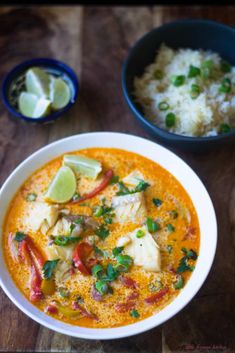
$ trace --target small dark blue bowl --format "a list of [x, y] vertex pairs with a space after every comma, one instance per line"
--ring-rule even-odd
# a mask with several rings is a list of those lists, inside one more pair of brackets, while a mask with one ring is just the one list
[[209, 20], [201, 20], [194, 19], [190, 20], [182, 20], [165, 24], [149, 32], [139, 39], [134, 46], [130, 49], [129, 54], [123, 66], [122, 73], [122, 87], [125, 99], [130, 109], [135, 117], [150, 134], [161, 142], [169, 145], [192, 150], [198, 150], [218, 145], [224, 143], [235, 142], [235, 129], [228, 133], [210, 137], [192, 137], [184, 136], [169, 132], [158, 127], [145, 117], [141, 107], [135, 101], [133, 94], [134, 89], [133, 82], [135, 77], [142, 75], [146, 66], [153, 62], [158, 48], [163, 43], [172, 48], [186, 48], [210, 50], [217, 53], [223, 58], [235, 66], [235, 53], [234, 49], [235, 41], [235, 29], [229, 26]]
[[[36, 58], [23, 62], [16, 66], [8, 73], [3, 81], [2, 88], [2, 95], [3, 101], [6, 107], [13, 116], [28, 122], [39, 123], [46, 123], [54, 121], [60, 117], [73, 105], [77, 98], [79, 89], [79, 85], [77, 77], [74, 71], [68, 66], [64, 63], [60, 61], [54, 59], [46, 58]], [[63, 108], [48, 115], [44, 117], [37, 118], [33, 118], [27, 117], [23, 115], [10, 103], [9, 98], [9, 94], [10, 88], [13, 82], [30, 68], [39, 67], [46, 70], [49, 73], [59, 76], [66, 81], [70, 88], [71, 94], [71, 99], [69, 103]]]

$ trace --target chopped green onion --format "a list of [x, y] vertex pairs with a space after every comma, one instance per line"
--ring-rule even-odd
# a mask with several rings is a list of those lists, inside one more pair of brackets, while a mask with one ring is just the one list
[[166, 248], [167, 251], [170, 255], [172, 253], [173, 247], [172, 245], [167, 245]]
[[100, 274], [103, 273], [104, 269], [103, 268], [100, 264], [96, 264], [98, 265], [93, 266], [91, 270], [93, 276], [98, 277], [99, 277]]
[[173, 75], [171, 79], [171, 83], [175, 86], [178, 87], [184, 84], [185, 82], [185, 76], [183, 75]]
[[174, 288], [180, 290], [178, 289], [182, 289], [184, 285], [184, 281], [182, 276], [180, 275], [177, 276], [177, 281], [173, 283]]
[[221, 71], [223, 71], [225, 73], [229, 73], [231, 71], [231, 67], [230, 63], [224, 60], [221, 60], [220, 65]]
[[103, 280], [99, 280], [95, 283], [95, 287], [98, 292], [103, 295], [107, 293], [108, 293], [109, 289], [109, 288], [108, 284], [104, 281]]
[[190, 65], [188, 74], [188, 78], [192, 78], [200, 75], [201, 73], [201, 72], [200, 68], [196, 67], [192, 65]]
[[229, 125], [225, 123], [224, 123], [220, 125], [220, 133], [227, 133], [231, 132], [231, 128], [230, 125]]
[[146, 224], [149, 232], [152, 233], [158, 231], [160, 228], [159, 224], [157, 222], [153, 221], [153, 219], [149, 217], [147, 217]]
[[132, 309], [130, 312], [130, 315], [134, 318], [139, 318], [140, 314], [139, 313], [136, 309]]
[[178, 217], [178, 212], [176, 210], [172, 210], [169, 212], [172, 218], [175, 219]]
[[226, 78], [222, 80], [221, 85], [219, 88], [219, 92], [224, 93], [229, 93], [231, 90], [231, 80], [228, 78]]
[[52, 237], [53, 239], [53, 243], [54, 243], [59, 246], [64, 246], [68, 245], [72, 243], [75, 243], [81, 240], [83, 238], [79, 237], [63, 236], [56, 236]]
[[98, 206], [95, 210], [93, 214], [94, 214], [95, 217], [99, 217], [103, 215], [104, 211], [104, 210], [103, 206]]
[[28, 193], [26, 197], [26, 199], [28, 202], [32, 202], [36, 200], [37, 198], [37, 194], [35, 193]]
[[121, 253], [124, 249], [124, 247], [116, 247], [114, 248], [113, 248], [112, 252], [115, 257]]
[[159, 103], [158, 106], [158, 107], [160, 111], [164, 111], [168, 109], [169, 109], [169, 104], [166, 102], [163, 101]]
[[163, 201], [157, 198], [153, 198], [152, 200], [153, 204], [157, 207], [160, 207], [162, 205]]
[[199, 86], [195, 84], [192, 84], [191, 87], [190, 91], [190, 95], [192, 99], [196, 99], [200, 94], [201, 91]]
[[126, 272], [133, 263], [133, 259], [128, 255], [117, 255], [116, 258], [117, 262], [123, 267], [119, 268], [121, 267], [117, 267], [118, 270], [122, 272]]
[[145, 236], [145, 231], [141, 229], [139, 229], [136, 234], [137, 239], [138, 238], [143, 238], [141, 237]]
[[166, 226], [168, 231], [170, 232], [174, 232], [175, 231], [175, 227], [171, 224], [167, 224], [167, 226]]
[[21, 232], [16, 232], [15, 235], [14, 240], [18, 242], [22, 242], [27, 236], [27, 235]]
[[165, 123], [167, 127], [173, 127], [175, 125], [176, 121], [176, 117], [174, 113], [171, 112], [167, 114], [165, 119]]
[[160, 80], [164, 77], [164, 75], [162, 71], [158, 69], [154, 71], [153, 75], [155, 79]]
[[102, 277], [102, 280], [107, 282], [111, 282], [115, 280], [119, 276], [119, 272], [118, 271], [113, 265], [109, 263], [106, 270], [107, 274], [107, 276], [106, 277]]
[[202, 77], [206, 79], [210, 77], [211, 77], [212, 72], [213, 70], [214, 64], [212, 60], [207, 60], [203, 62], [201, 68], [202, 73]]

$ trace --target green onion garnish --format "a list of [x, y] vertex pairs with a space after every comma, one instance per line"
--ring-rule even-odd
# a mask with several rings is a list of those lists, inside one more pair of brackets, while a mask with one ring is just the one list
[[104, 210], [103, 206], [98, 206], [95, 210], [93, 214], [94, 214], [95, 217], [99, 217], [103, 215], [104, 211]]
[[190, 95], [192, 99], [196, 99], [200, 94], [201, 91], [199, 86], [195, 84], [192, 84], [191, 87], [190, 91]]
[[221, 85], [219, 88], [219, 92], [224, 93], [229, 93], [231, 90], [231, 80], [228, 78], [226, 78], [222, 80]]
[[144, 230], [140, 229], [139, 229], [136, 234], [137, 239], [138, 238], [142, 238], [145, 234]]
[[160, 111], [164, 111], [168, 109], [169, 109], [169, 104], [166, 102], [163, 101], [159, 103], [158, 106], [158, 107]]
[[176, 121], [176, 117], [174, 113], [171, 112], [167, 114], [165, 120], [165, 125], [168, 127], [173, 127], [175, 125]]
[[104, 281], [103, 280], [99, 280], [95, 283], [95, 287], [98, 292], [103, 295], [107, 293], [108, 293], [109, 289], [109, 288], [108, 284]]
[[220, 125], [220, 133], [227, 133], [231, 132], [231, 128], [230, 125], [229, 125], [225, 123], [224, 123]]
[[[117, 266], [117, 270], [121, 272], [126, 272], [133, 263], [133, 259], [128, 255], [118, 255], [117, 254], [116, 259], [119, 265]], [[122, 266], [119, 266], [120, 265]]]
[[99, 277], [100, 274], [103, 273], [104, 269], [103, 268], [100, 264], [96, 264], [98, 265], [93, 266], [91, 270], [93, 276], [98, 277]]
[[220, 65], [221, 71], [223, 71], [225, 73], [229, 73], [231, 70], [231, 65], [229, 64], [230, 63], [224, 60], [221, 60]]
[[185, 82], [185, 76], [183, 75], [173, 75], [171, 79], [171, 83], [175, 86], [178, 87], [184, 84]]
[[201, 73], [201, 72], [200, 68], [196, 67], [192, 65], [190, 65], [188, 74], [188, 78], [192, 78], [200, 75]]
[[160, 228], [159, 224], [157, 222], [153, 221], [153, 219], [149, 217], [147, 217], [146, 224], [149, 232], [152, 233], [158, 231]]
[[208, 78], [211, 76], [213, 70], [214, 64], [212, 60], [207, 60], [203, 62], [201, 68], [203, 78], [207, 79]]
[[160, 80], [164, 77], [162, 76], [164, 76], [162, 71], [157, 69], [157, 70], [154, 71], [153, 75], [155, 79]]

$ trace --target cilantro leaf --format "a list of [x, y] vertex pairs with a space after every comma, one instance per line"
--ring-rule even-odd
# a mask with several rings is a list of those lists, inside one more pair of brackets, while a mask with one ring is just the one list
[[59, 260], [60, 259], [55, 259], [57, 260], [50, 260], [46, 261], [44, 265], [42, 270], [44, 278], [46, 279], [50, 279], [52, 276], [56, 266]]
[[27, 236], [27, 235], [21, 232], [16, 232], [15, 235], [14, 240], [18, 242], [22, 242]]

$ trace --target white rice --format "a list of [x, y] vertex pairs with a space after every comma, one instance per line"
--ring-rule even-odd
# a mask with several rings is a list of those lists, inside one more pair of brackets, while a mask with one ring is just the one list
[[[220, 131], [221, 124], [227, 124], [235, 128], [235, 67], [233, 67], [229, 73], [222, 72], [220, 68], [221, 59], [219, 55], [213, 52], [198, 50], [184, 49], [174, 50], [162, 44], [156, 56], [155, 61], [146, 68], [144, 74], [140, 77], [136, 77], [134, 81], [134, 95], [137, 101], [143, 108], [144, 115], [158, 126], [171, 132], [183, 135], [192, 136], [216, 136]], [[214, 78], [204, 79], [200, 76], [192, 78], [187, 78], [190, 65], [200, 68], [205, 60], [212, 60], [214, 69], [216, 74]], [[230, 93], [220, 93], [219, 88], [224, 78], [230, 78], [232, 85]], [[184, 84], [178, 87], [174, 86], [171, 81], [172, 75], [185, 75], [186, 79]], [[165, 122], [166, 116], [170, 111], [176, 115], [176, 124], [172, 127], [167, 127]], [[192, 84], [197, 84], [200, 88], [201, 92], [196, 99], [191, 99], [190, 90]], [[166, 111], [161, 111], [158, 106], [160, 102], [164, 102], [168, 103], [169, 107]], [[154, 79], [154, 72], [157, 70], [161, 70], [164, 75], [162, 79]]]

